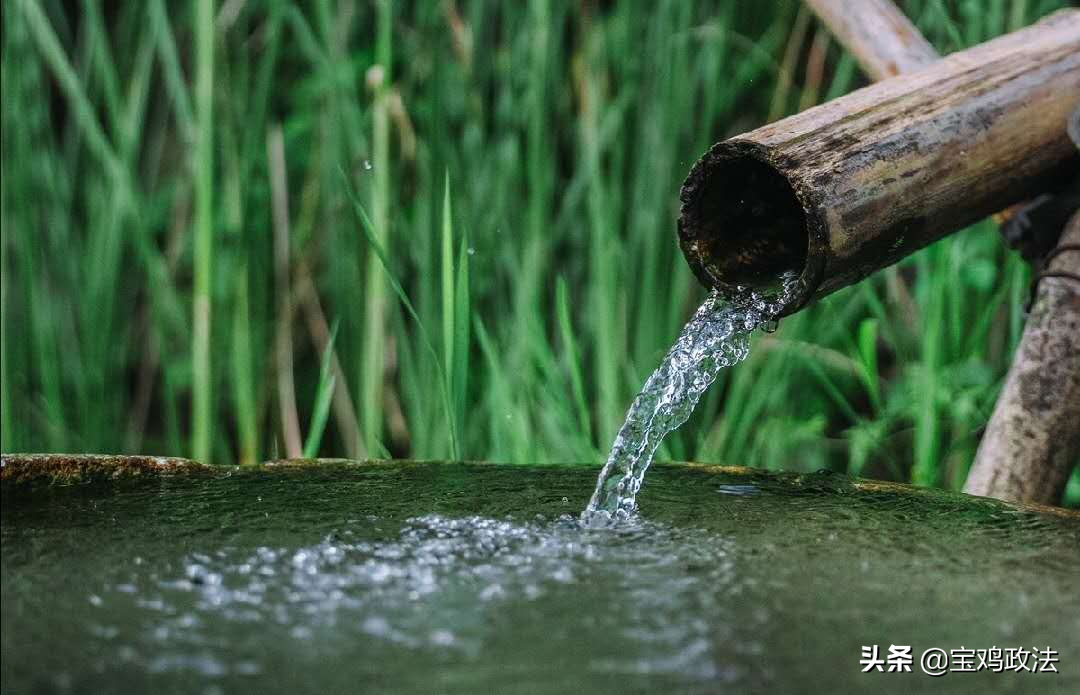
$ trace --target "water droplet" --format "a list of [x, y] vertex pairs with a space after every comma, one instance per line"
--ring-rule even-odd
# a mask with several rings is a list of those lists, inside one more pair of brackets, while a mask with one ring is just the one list
[[476, 254], [475, 253], [475, 248], [471, 247], [467, 247], [467, 254], [471, 256]]
[[362, 165], [364, 169], [369, 171], [373, 169], [373, 165], [372, 164], [369, 160], [365, 159], [364, 161], [363, 159]]

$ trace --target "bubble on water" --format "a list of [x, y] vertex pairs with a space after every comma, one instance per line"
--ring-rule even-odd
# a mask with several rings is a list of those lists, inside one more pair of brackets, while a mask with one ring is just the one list
[[717, 377], [720, 370], [744, 360], [749, 351], [749, 334], [759, 327], [769, 332], [776, 329], [778, 314], [795, 295], [799, 276], [792, 272], [781, 275], [779, 290], [769, 293], [738, 286], [731, 297], [723, 297], [716, 291], [712, 292], [686, 325], [667, 354], [634, 400], [623, 425], [617, 433], [607, 460], [600, 474], [595, 491], [582, 517], [584, 522], [604, 524], [632, 519], [636, 512], [636, 495], [640, 488], [646, 471], [664, 437], [687, 420], [703, 393]]

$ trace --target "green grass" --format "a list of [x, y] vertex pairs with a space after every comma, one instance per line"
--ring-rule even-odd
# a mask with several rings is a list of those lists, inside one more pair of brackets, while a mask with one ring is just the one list
[[[691, 163], [713, 142], [862, 85], [857, 67], [798, 4], [710, 2], [600, 3], [570, 1], [332, 2], [123, 3], [104, 13], [96, 3], [4, 0], [2, 48], [2, 449], [185, 454], [219, 463], [253, 462], [303, 449], [303, 453], [598, 463], [633, 396], [702, 296], [673, 240], [678, 188]], [[757, 337], [749, 361], [724, 374], [687, 425], [664, 445], [664, 457], [805, 470], [822, 467], [956, 488], [962, 482], [1021, 330], [1027, 270], [985, 221], [783, 322], [778, 334]], [[940, 50], [951, 51], [1025, 24], [1066, 3], [1048, 0], [912, 0], [904, 8]]]

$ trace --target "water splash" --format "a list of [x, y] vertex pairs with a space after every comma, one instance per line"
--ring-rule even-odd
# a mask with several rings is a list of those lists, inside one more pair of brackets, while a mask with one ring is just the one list
[[680, 426], [689, 418], [701, 395], [716, 378], [720, 370], [738, 363], [748, 355], [750, 333], [759, 326], [770, 332], [775, 329], [777, 315], [794, 295], [798, 277], [795, 272], [781, 275], [779, 288], [772, 293], [740, 289], [740, 294], [733, 298], [722, 297], [714, 290], [686, 324], [673, 346], [636, 396], [616, 437], [589, 504], [582, 516], [584, 522], [600, 525], [629, 518], [636, 512], [636, 495], [657, 449], [665, 436]]
[[[570, 515], [523, 522], [477, 516], [455, 517], [429, 515], [407, 518], [396, 532], [387, 518], [370, 517], [340, 529], [313, 544], [228, 548], [185, 556], [183, 574], [172, 571], [136, 588], [142, 569], [122, 586], [111, 586], [98, 601], [114, 607], [130, 600], [126, 587], [138, 594], [138, 608], [150, 618], [142, 636], [152, 656], [138, 658], [154, 672], [177, 674], [187, 671], [214, 678], [250, 665], [265, 676], [266, 662], [227, 660], [203, 648], [224, 625], [267, 626], [296, 640], [291, 650], [314, 644], [322, 658], [339, 652], [334, 642], [359, 641], [366, 654], [411, 651], [413, 659], [437, 652], [444, 661], [485, 659], [492, 635], [510, 610], [535, 615], [579, 595], [579, 585], [617, 588], [610, 599], [621, 608], [588, 617], [586, 629], [606, 633], [609, 643], [641, 645], [641, 650], [602, 649], [593, 656], [594, 666], [602, 671], [676, 675], [713, 680], [723, 667], [717, 660], [716, 630], [694, 617], [705, 611], [727, 613], [719, 598], [727, 586], [739, 592], [730, 538], [638, 519], [611, 529], [589, 529]], [[671, 582], [671, 571], [689, 565], [696, 569]], [[690, 618], [669, 618], [673, 610]]]

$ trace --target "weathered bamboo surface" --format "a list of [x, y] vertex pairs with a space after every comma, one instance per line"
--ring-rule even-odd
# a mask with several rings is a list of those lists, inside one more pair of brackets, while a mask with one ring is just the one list
[[[1038, 295], [1029, 315], [1025, 329], [1003, 389], [982, 440], [964, 488], [967, 493], [1023, 502], [1055, 503], [1060, 500], [1070, 474], [1080, 458], [1080, 282], [1065, 277], [1045, 277], [1040, 281]], [[1064, 250], [1050, 261], [1048, 270], [1080, 275], [1080, 216], [1080, 212], [1072, 216], [1059, 244], [1077, 245], [1074, 250]]]
[[935, 63], [941, 56], [891, 0], [805, 0], [807, 4], [826, 25], [839, 41], [856, 59], [863, 70], [874, 82], [914, 71]]
[[1080, 167], [1080, 157], [1064, 132], [1067, 115], [1080, 97], [1080, 10], [1063, 10], [1030, 27], [952, 55], [916, 72], [897, 76], [714, 146], [693, 168], [683, 188], [679, 229], [681, 246], [697, 276], [706, 284], [722, 288], [768, 282], [781, 270], [801, 270], [800, 291], [785, 313], [791, 313], [811, 300], [859, 280], [946, 235], [1015, 202], [1051, 188]]

